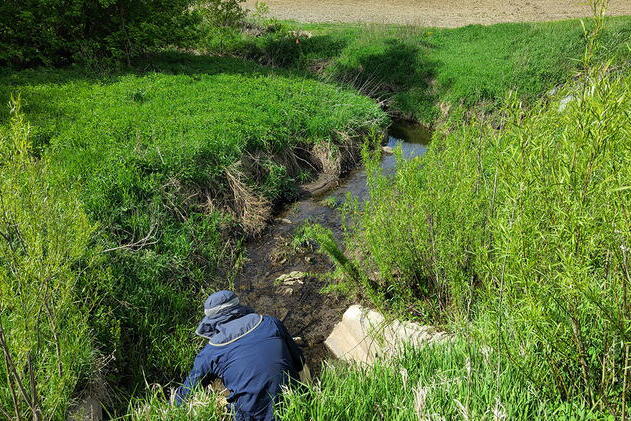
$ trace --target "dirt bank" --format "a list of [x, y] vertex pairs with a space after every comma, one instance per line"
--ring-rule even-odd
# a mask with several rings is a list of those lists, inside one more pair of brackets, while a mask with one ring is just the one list
[[[268, 0], [264, 1], [270, 8], [271, 15], [278, 18], [296, 20], [306, 22], [361, 22], [407, 24], [443, 27], [457, 27], [472, 24], [490, 24], [504, 22], [519, 22], [557, 20], [590, 16], [591, 10], [586, 1], [572, 0], [322, 0], [318, 1], [308, 0]], [[613, 16], [618, 15], [631, 15], [631, 0], [611, 0], [608, 14]], [[257, 0], [246, 0], [247, 7], [253, 7]]]

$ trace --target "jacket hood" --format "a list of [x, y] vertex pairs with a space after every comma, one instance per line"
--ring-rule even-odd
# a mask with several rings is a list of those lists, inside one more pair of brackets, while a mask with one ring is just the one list
[[196, 330], [196, 334], [209, 340], [210, 345], [220, 346], [229, 344], [248, 334], [256, 328], [262, 322], [262, 316], [255, 313], [253, 309], [240, 305], [237, 295], [230, 291], [219, 291], [209, 296], [204, 305], [205, 316], [200, 323]]

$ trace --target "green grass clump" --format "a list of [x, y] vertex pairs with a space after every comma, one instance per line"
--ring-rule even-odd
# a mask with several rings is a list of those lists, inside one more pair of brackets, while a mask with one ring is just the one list
[[[95, 232], [81, 245], [100, 251], [102, 279], [85, 294], [96, 299], [88, 314], [95, 345], [84, 350], [114, 357], [104, 371], [112, 387], [128, 392], [148, 379], [164, 382], [181, 377], [188, 369], [199, 343], [192, 335], [206, 294], [218, 287], [229, 287], [232, 266], [239, 257], [239, 243], [245, 233], [263, 229], [270, 205], [291, 198], [296, 179], [312, 169], [300, 163], [309, 159], [304, 151], [318, 144], [327, 144], [333, 151], [338, 144], [384, 124], [387, 118], [374, 101], [347, 90], [283, 72], [275, 72], [242, 60], [185, 56], [180, 54], [147, 63], [148, 71], [89, 77], [75, 70], [34, 70], [3, 74], [1, 93], [20, 92], [24, 104], [23, 111], [33, 125], [28, 141], [33, 159], [47, 162], [46, 182], [56, 189], [67, 190], [73, 201], [63, 204], [68, 211], [78, 209], [84, 212]], [[10, 115], [3, 113], [0, 117], [8, 128]], [[46, 206], [63, 206], [52, 197]]]
[[278, 420], [420, 420], [459, 419], [492, 420], [504, 419], [519, 420], [542, 419], [556, 420], [563, 419], [602, 419], [602, 414], [587, 409], [580, 403], [566, 403], [545, 397], [535, 388], [531, 387], [526, 376], [512, 365], [503, 363], [498, 355], [489, 349], [482, 349], [467, 341], [460, 339], [452, 342], [427, 346], [421, 349], [410, 349], [394, 360], [378, 362], [373, 366], [360, 366], [338, 363], [326, 366], [320, 379], [313, 385], [294, 388], [283, 396], [277, 414]]
[[222, 403], [218, 401], [218, 395], [208, 390], [199, 390], [192, 394], [185, 403], [180, 406], [176, 406], [170, 401], [164, 388], [158, 386], [154, 386], [147, 396], [141, 399], [132, 400], [128, 413], [129, 414], [119, 419], [131, 421], [152, 421], [156, 420], [165, 421], [214, 421], [227, 420], [231, 419], [226, 409], [222, 407]]
[[[580, 62], [586, 43], [583, 28], [578, 20], [556, 22], [499, 24], [487, 26], [475, 25], [452, 29], [389, 25], [268, 23], [269, 31], [255, 37], [232, 34], [232, 38], [218, 35], [209, 38], [223, 40], [224, 50], [264, 62], [311, 72], [322, 78], [353, 86], [363, 92], [386, 101], [390, 113], [432, 124], [447, 109], [461, 104], [478, 107], [484, 112], [495, 111], [509, 90], [517, 91], [521, 99], [531, 103], [555, 85], [563, 84], [581, 68]], [[631, 41], [631, 17], [607, 18], [607, 28], [602, 34], [602, 48], [599, 59], [614, 58], [615, 63], [624, 65], [630, 58], [627, 46]], [[201, 44], [217, 50], [209, 40]], [[587, 19], [587, 29], [593, 24]]]
[[366, 271], [377, 270], [388, 306], [432, 320], [470, 328], [525, 374], [533, 385], [548, 396], [582, 400], [587, 407], [601, 408], [619, 416], [629, 399], [628, 376], [631, 310], [628, 294], [631, 195], [630, 146], [631, 77], [606, 77], [592, 72], [573, 92], [560, 92], [558, 99], [571, 93], [574, 100], [560, 110], [558, 101], [543, 103], [526, 112], [515, 100], [505, 109], [500, 132], [482, 123], [461, 125], [446, 136], [436, 136], [426, 157], [402, 163], [395, 177], [383, 177], [373, 172], [371, 198], [362, 214], [356, 244], [367, 254]]

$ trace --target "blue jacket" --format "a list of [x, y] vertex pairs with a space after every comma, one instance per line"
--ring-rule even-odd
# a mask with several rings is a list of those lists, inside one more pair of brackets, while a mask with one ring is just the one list
[[196, 333], [209, 339], [209, 343], [200, 351], [195, 360], [193, 368], [182, 387], [177, 390], [176, 403], [181, 403], [187, 396], [195, 385], [208, 375], [221, 378], [225, 386], [231, 393], [228, 399], [234, 411], [236, 421], [274, 421], [273, 408], [276, 397], [281, 393], [281, 386], [287, 384], [292, 379], [297, 379], [303, 364], [303, 355], [279, 319], [268, 316], [262, 316], [245, 307], [239, 305], [223, 310], [218, 313], [205, 317]]

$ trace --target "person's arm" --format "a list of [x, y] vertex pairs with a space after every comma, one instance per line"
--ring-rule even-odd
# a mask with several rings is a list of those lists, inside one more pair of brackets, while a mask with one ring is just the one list
[[292, 358], [296, 372], [300, 372], [302, 370], [305, 359], [302, 351], [293, 339], [287, 330], [282, 322], [278, 319], [277, 324], [282, 332], [290, 354]]
[[187, 397], [191, 391], [205, 376], [215, 374], [213, 371], [214, 363], [208, 345], [202, 349], [195, 359], [193, 367], [185, 381], [184, 384], [177, 389], [175, 399], [175, 404], [180, 405]]

